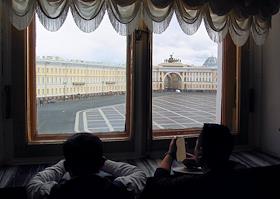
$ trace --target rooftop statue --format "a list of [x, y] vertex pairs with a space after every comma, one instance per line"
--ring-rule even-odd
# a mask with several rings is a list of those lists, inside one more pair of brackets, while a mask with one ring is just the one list
[[169, 59], [165, 59], [164, 62], [167, 63], [181, 63], [181, 60], [179, 59], [173, 58], [173, 55], [171, 54]]

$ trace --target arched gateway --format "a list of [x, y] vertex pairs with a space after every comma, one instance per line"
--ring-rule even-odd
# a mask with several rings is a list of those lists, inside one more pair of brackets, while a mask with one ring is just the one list
[[173, 91], [177, 89], [182, 89], [182, 78], [180, 74], [171, 72], [172, 73], [168, 73], [165, 75], [164, 82], [164, 90], [171, 91]]

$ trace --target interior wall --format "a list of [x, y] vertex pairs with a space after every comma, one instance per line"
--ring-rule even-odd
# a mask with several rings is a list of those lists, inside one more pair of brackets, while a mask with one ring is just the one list
[[247, 90], [243, 92], [245, 92], [248, 97], [248, 103], [246, 103], [249, 109], [248, 128], [248, 137], [249, 141], [248, 143], [251, 148], [261, 148], [261, 138], [260, 140], [262, 129], [261, 130], [262, 112], [262, 87], [263, 77], [262, 66], [263, 58], [262, 54], [263, 46], [257, 46], [254, 41], [252, 36], [249, 41], [248, 53], [245, 53], [245, 57], [248, 56], [248, 65], [243, 65], [247, 67], [248, 78], [246, 82], [242, 82], [243, 84], [247, 84]]
[[[2, 66], [3, 68], [2, 59], [2, 26], [0, 26], [0, 89], [1, 93], [0, 100], [0, 113], [2, 113], [3, 105], [3, 98], [2, 100], [3, 92], [3, 77], [2, 70], [3, 72]], [[0, 114], [0, 166], [3, 161], [3, 150], [4, 152], [3, 143], [4, 145], [3, 140], [3, 114]], [[2, 24], [2, 1], [0, 1], [0, 24]]]
[[9, 18], [9, 9], [6, 8], [11, 1], [0, 1], [0, 17], [1, 15], [0, 24], [0, 53], [1, 53], [0, 58], [0, 66], [1, 70], [0, 75], [0, 115], [0, 165], [8, 162], [11, 158], [13, 154], [13, 145], [12, 139], [13, 135], [10, 133], [12, 128], [12, 119], [6, 111], [10, 111], [8, 106], [9, 102], [7, 95], [7, 88], [12, 88], [11, 79], [11, 58], [10, 54], [11, 36], [10, 37], [11, 30], [11, 26]]
[[265, 44], [262, 50], [262, 83], [261, 87], [262, 91], [262, 106], [260, 122], [261, 126], [260, 145], [262, 150], [276, 156], [280, 157], [280, 41], [279, 37], [280, 33], [280, 13], [272, 17], [272, 28]]

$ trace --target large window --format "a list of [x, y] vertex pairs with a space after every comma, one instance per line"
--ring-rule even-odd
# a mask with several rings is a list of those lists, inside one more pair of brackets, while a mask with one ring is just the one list
[[[224, 50], [217, 52], [221, 46], [212, 42], [209, 38], [203, 24], [196, 34], [188, 36], [183, 33], [174, 18], [167, 30], [160, 35], [152, 35], [145, 26], [142, 30], [138, 30], [127, 38], [119, 36], [111, 26], [106, 14], [99, 28], [92, 33], [84, 33], [77, 29], [70, 16], [58, 32], [47, 32], [38, 21], [34, 21], [27, 32], [28, 56], [27, 85], [26, 89], [27, 99], [26, 119], [29, 140], [38, 143], [47, 143], [65, 140], [68, 135], [78, 132], [92, 132], [106, 140], [107, 151], [126, 152], [136, 151], [140, 153], [164, 149], [169, 141], [161, 138], [169, 138], [175, 134], [191, 136], [197, 136], [204, 122], [219, 122], [230, 126], [233, 120], [238, 124], [238, 101], [240, 85], [235, 84], [237, 79], [237, 50], [228, 36], [224, 47], [230, 49], [230, 53]], [[15, 49], [25, 59], [21, 50]], [[123, 142], [109, 142], [121, 139]], [[218, 58], [218, 54], [222, 56]]]
[[33, 54], [34, 65], [31, 61], [29, 65], [35, 83], [31, 84], [36, 88], [36, 93], [30, 93], [30, 107], [32, 111], [30, 117], [34, 124], [31, 128], [32, 136], [57, 135], [61, 136], [79, 132], [91, 132], [107, 138], [128, 135], [126, 130], [128, 124], [126, 118], [127, 80], [127, 69], [126, 58], [127, 46], [126, 38], [117, 34], [110, 23], [106, 13], [99, 28], [95, 31], [91, 33], [85, 33], [79, 30], [75, 24], [73, 17], [69, 15], [61, 29], [56, 32], [47, 31], [41, 24], [36, 16], [36, 24], [29, 28], [35, 30], [34, 34], [30, 38], [34, 40], [36, 48]]
[[195, 34], [190, 36], [183, 33], [175, 17], [173, 17], [167, 30], [159, 35], [153, 34], [153, 74], [152, 78], [153, 94], [152, 107], [153, 127], [154, 135], [160, 135], [183, 134], [200, 129], [204, 123], [213, 123], [220, 122], [217, 116], [217, 109], [221, 111], [221, 107], [217, 107], [217, 101], [221, 99], [217, 97], [217, 90], [221, 88], [218, 84], [218, 79], [221, 75], [220, 66], [218, 62], [218, 45], [210, 40], [203, 23]]
[[[118, 35], [110, 23], [106, 14], [99, 27], [93, 33], [85, 33], [79, 30], [72, 20], [71, 9], [67, 6], [69, 17], [58, 32], [47, 32], [34, 16], [33, 21], [27, 29], [21, 30], [29, 21], [34, 7], [24, 6], [12, 11], [4, 2], [2, 12], [2, 62], [3, 110], [3, 127], [8, 147], [14, 145], [9, 152], [20, 158], [56, 156], [61, 154], [61, 142], [75, 132], [88, 131], [104, 138], [104, 151], [108, 153], [134, 153], [129, 157], [139, 157], [151, 152], [151, 154], [167, 148], [170, 140], [164, 139], [176, 134], [192, 138], [188, 139], [188, 143], [197, 136], [204, 122], [219, 122], [228, 126], [234, 132], [244, 131], [239, 138], [246, 144], [249, 117], [250, 93], [248, 93], [252, 82], [247, 80], [251, 71], [250, 64], [251, 48], [255, 49], [251, 42], [241, 48], [234, 45], [229, 35], [218, 45], [209, 40], [203, 24], [198, 32], [191, 36], [184, 34], [174, 16], [166, 31], [159, 35], [153, 35], [142, 20], [131, 35], [124, 37]], [[211, 20], [220, 28], [220, 23], [216, 23], [216, 19], [224, 20], [202, 8], [204, 14], [210, 14], [207, 21], [213, 30]], [[121, 7], [119, 15], [126, 17], [126, 8]], [[125, 29], [113, 22], [117, 30], [125, 32]], [[215, 63], [218, 58], [217, 67], [208, 67], [207, 63]], [[239, 37], [242, 41], [247, 34], [239, 29], [243, 34]], [[52, 26], [53, 18], [46, 21], [47, 25]], [[144, 17], [139, 15], [135, 15], [135, 21]], [[13, 28], [10, 19], [15, 22], [17, 28]], [[136, 25], [132, 20], [128, 30]], [[190, 10], [190, 14], [203, 14]], [[219, 38], [212, 32], [212, 37]], [[55, 14], [51, 8], [50, 14]], [[154, 26], [155, 30], [161, 30]]]

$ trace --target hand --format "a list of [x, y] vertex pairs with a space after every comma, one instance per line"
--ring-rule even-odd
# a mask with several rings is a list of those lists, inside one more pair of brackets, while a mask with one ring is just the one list
[[171, 141], [169, 145], [169, 148], [167, 153], [171, 155], [175, 160], [176, 158], [177, 148], [176, 143], [177, 137], [174, 137]]

